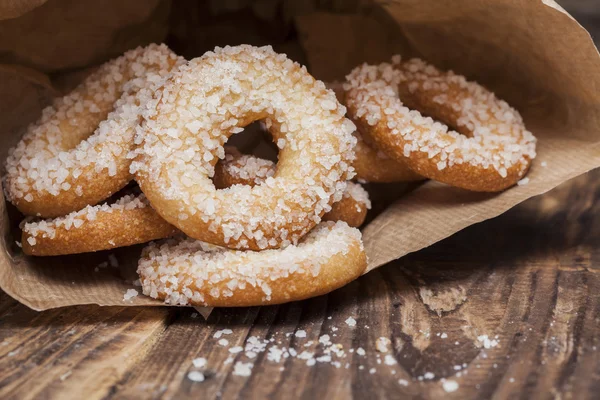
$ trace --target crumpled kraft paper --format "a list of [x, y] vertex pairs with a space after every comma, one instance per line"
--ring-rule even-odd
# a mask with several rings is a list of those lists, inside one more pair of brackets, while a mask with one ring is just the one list
[[[472, 224], [497, 216], [524, 200], [543, 193], [572, 178], [600, 165], [600, 57], [588, 33], [553, 1], [498, 0], [494, 1], [409, 0], [381, 1], [377, 4], [360, 1], [334, 1], [326, 7], [316, 0], [299, 7], [289, 0], [263, 0], [254, 5], [245, 0], [230, 0], [226, 8], [219, 8], [217, 19], [247, 11], [249, 22], [239, 25], [236, 29], [250, 29], [262, 21], [284, 13], [285, 21], [281, 26], [274, 23], [280, 34], [275, 49], [293, 49], [298, 58], [305, 58], [312, 73], [318, 78], [329, 81], [342, 78], [358, 63], [386, 61], [393, 54], [422, 57], [440, 67], [452, 69], [484, 84], [521, 111], [529, 128], [538, 138], [538, 155], [528, 175], [529, 183], [498, 194], [473, 193], [432, 182], [415, 185], [375, 217], [363, 230], [365, 245], [370, 260], [369, 270], [430, 245]], [[49, 35], [49, 23], [40, 23], [46, 29], [26, 31], [27, 25], [45, 17], [59, 19], [73, 11], [57, 9], [70, 1], [0, 1], [0, 122], [3, 126], [0, 153], [3, 159], [9, 146], [15, 143], [28, 123], [36, 119], [42, 107], [65, 88], [66, 77], [84, 73], [72, 70], [94, 65], [136, 45], [165, 39], [175, 50], [182, 45], [188, 54], [195, 48], [185, 41], [188, 37], [200, 42], [198, 49], [212, 41], [220, 28], [227, 30], [222, 37], [245, 38], [244, 32], [231, 32], [235, 24], [211, 24], [209, 33], [203, 25], [193, 33], [178, 28], [177, 16], [185, 15], [191, 1], [170, 4], [166, 1], [136, 2], [136, 6], [125, 6], [115, 1], [99, 9], [91, 7], [89, 13], [98, 14], [98, 32], [82, 23], [92, 18], [83, 7], [76, 8], [83, 13], [61, 31], [64, 35]], [[77, 304], [124, 305], [156, 305], [160, 303], [142, 295], [124, 303], [123, 296], [136, 279], [135, 269], [142, 245], [93, 254], [43, 258], [24, 257], [16, 244], [20, 215], [2, 199], [0, 203], [0, 224], [3, 235], [0, 256], [0, 288], [24, 304], [38, 310]], [[88, 41], [97, 48], [81, 50], [81, 43], [71, 37], [78, 32], [103, 39]], [[189, 11], [186, 30], [194, 27], [194, 21], [207, 18]], [[17, 46], [18, 35], [28, 31], [27, 46]], [[54, 46], [55, 52], [28, 46], [35, 42], [38, 34], [40, 46]], [[295, 27], [299, 39], [290, 39], [289, 20]], [[253, 37], [256, 45], [270, 38], [262, 33]], [[164, 9], [177, 8], [167, 20]], [[191, 7], [204, 14], [207, 6]], [[281, 7], [282, 13], [274, 12], [268, 7]], [[106, 37], [119, 38], [113, 44]]]

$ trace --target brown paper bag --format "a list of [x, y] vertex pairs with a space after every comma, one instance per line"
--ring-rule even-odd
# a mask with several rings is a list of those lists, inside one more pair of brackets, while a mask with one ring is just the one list
[[[489, 87], [521, 111], [530, 130], [539, 138], [538, 155], [528, 175], [530, 182], [498, 194], [473, 193], [432, 182], [419, 185], [385, 209], [363, 229], [370, 270], [409, 253], [426, 247], [470, 225], [499, 215], [522, 201], [545, 192], [565, 181], [600, 165], [600, 57], [588, 33], [553, 1], [497, 0], [493, 2], [484, 1], [394, 0], [374, 4], [364, 1], [340, 1], [324, 6], [318, 1], [304, 2], [301, 7], [291, 0], [249, 2], [245, 0], [232, 0], [225, 2], [174, 2], [169, 24], [167, 43], [187, 57], [196, 56], [214, 44], [273, 44], [276, 50], [289, 52], [294, 59], [307, 62], [311, 73], [323, 80], [340, 79], [360, 62], [382, 62], [397, 52], [407, 57], [419, 56], [443, 68], [450, 68]], [[25, 126], [39, 115], [40, 109], [58, 90], [58, 70], [77, 68], [100, 62], [134, 45], [162, 40], [167, 31], [164, 10], [169, 8], [169, 2], [141, 2], [129, 7], [115, 1], [103, 8], [97, 33], [80, 23], [90, 17], [82, 6], [74, 27], [65, 28], [65, 35], [80, 31], [103, 39], [117, 33], [121, 40], [108, 47], [104, 40], [89, 41], [95, 48], [82, 51], [72, 38], [47, 37], [48, 31], [41, 30], [40, 44], [60, 49], [61, 60], [52, 59], [52, 51], [33, 52], [25, 46], [16, 45], [14, 36], [24, 32], [26, 22], [36, 18], [59, 18], [67, 11], [56, 9], [69, 2], [52, 0], [37, 8], [41, 0], [26, 2], [0, 2], [0, 35], [1, 63], [14, 65], [0, 69], [0, 100], [13, 108], [0, 108], [0, 120], [5, 128], [0, 152], [3, 158], [9, 145], [15, 143]], [[77, 304], [122, 305], [155, 305], [160, 303], [142, 295], [124, 303], [122, 296], [136, 278], [135, 269], [141, 246], [94, 254], [44, 258], [25, 258], [16, 245], [19, 217], [13, 208], [0, 201], [4, 251], [0, 256], [0, 287], [20, 302], [39, 310]], [[24, 43], [36, 43], [30, 36]], [[294, 41], [294, 27], [299, 39]], [[52, 73], [53, 80], [43, 73]]]

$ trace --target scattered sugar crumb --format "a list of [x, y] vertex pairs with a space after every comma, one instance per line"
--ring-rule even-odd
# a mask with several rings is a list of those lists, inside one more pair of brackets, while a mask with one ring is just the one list
[[251, 375], [253, 364], [251, 363], [246, 363], [239, 361], [234, 365], [234, 368], [233, 375], [246, 377]]
[[431, 372], [426, 372], [423, 376], [424, 379], [430, 380], [435, 378], [435, 374], [434, 374]]
[[547, 167], [547, 162], [546, 161], [542, 161], [541, 164], [542, 167]]
[[297, 330], [295, 333], [295, 337], [300, 338], [304, 338], [308, 335], [306, 335], [306, 331], [304, 330]]
[[519, 186], [523, 186], [528, 184], [530, 180], [528, 177], [526, 177], [522, 179], [517, 182], [518, 187]]
[[199, 357], [192, 360], [194, 367], [198, 368], [202, 368], [206, 366], [207, 360], [207, 359], [203, 357]]
[[459, 388], [459, 384], [455, 381], [451, 380], [447, 380], [442, 382], [443, 389], [448, 393], [454, 392]]
[[352, 327], [356, 326], [356, 320], [352, 317], [350, 317], [345, 320], [347, 321], [345, 321], [348, 326]]
[[400, 379], [399, 381], [398, 379], [398, 383], [402, 386], [408, 386], [409, 384], [409, 382], [408, 381], [404, 379]]
[[319, 343], [323, 344], [324, 345], [330, 345], [331, 343], [330, 336], [327, 334], [323, 334], [319, 339]]
[[477, 340], [482, 344], [485, 349], [488, 349], [496, 347], [499, 343], [499, 341], [495, 339], [491, 339], [486, 335], [481, 335], [477, 337]]
[[375, 374], [376, 370], [375, 368], [371, 368], [369, 371], [370, 374]]
[[128, 289], [124, 295], [123, 300], [124, 301], [130, 301], [131, 299], [135, 297], [139, 294], [137, 290], [133, 289]]
[[243, 348], [240, 346], [235, 346], [229, 349], [229, 351], [230, 353], [235, 354], [239, 353], [243, 351]]
[[376, 341], [376, 347], [377, 351], [382, 352], [388, 352], [388, 347], [391, 343], [390, 339], [389, 339], [385, 337], [379, 337]]
[[203, 373], [199, 371], [192, 371], [187, 374], [187, 378], [192, 381], [195, 382], [203, 382], [205, 379], [205, 377]]
[[66, 380], [72, 373], [71, 369], [70, 371], [67, 372], [61, 375], [59, 379], [62, 381]]
[[395, 365], [397, 363], [394, 357], [393, 356], [388, 354], [388, 355], [385, 356], [385, 361], [384, 361], [386, 365]]
[[443, 339], [447, 338], [448, 336], [445, 332], [443, 333], [439, 336]]
[[360, 348], [357, 348], [356, 353], [361, 356], [363, 356], [367, 353], [366, 352], [362, 347], [358, 347]]
[[233, 333], [231, 329], [225, 329], [221, 330], [218, 330], [213, 336], [213, 338], [217, 339], [221, 337], [223, 334], [228, 335]]
[[222, 346], [226, 346], [230, 343], [229, 342], [227, 339], [223, 338], [221, 339], [219, 339], [218, 344]]

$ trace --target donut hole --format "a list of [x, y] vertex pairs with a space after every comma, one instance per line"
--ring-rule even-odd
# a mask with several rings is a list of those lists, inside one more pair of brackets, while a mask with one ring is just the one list
[[419, 111], [423, 117], [427, 118], [428, 117], [447, 126], [449, 130], [457, 132], [462, 135], [470, 138], [474, 136], [472, 131], [466, 127], [456, 124], [457, 119], [459, 118], [454, 111], [426, 99], [416, 99], [413, 94], [401, 87], [399, 90], [401, 100], [405, 106], [411, 109]]
[[273, 170], [277, 167], [279, 151], [264, 123], [264, 120], [257, 120], [244, 127], [243, 131], [230, 137], [224, 145], [225, 151], [225, 158], [219, 161], [215, 167], [215, 173], [212, 179], [216, 189], [225, 189], [235, 185], [248, 185], [248, 181], [252, 179], [255, 183], [251, 186], [260, 185], [264, 179], [274, 175]]

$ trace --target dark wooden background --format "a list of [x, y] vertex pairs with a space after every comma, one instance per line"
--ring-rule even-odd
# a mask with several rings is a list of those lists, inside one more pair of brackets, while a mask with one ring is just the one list
[[[595, 171], [565, 184], [544, 196], [532, 199], [496, 219], [469, 228], [440, 243], [374, 271], [331, 295], [296, 303], [271, 307], [215, 310], [206, 321], [192, 309], [159, 308], [75, 307], [44, 312], [32, 311], [0, 292], [0, 399], [50, 398], [291, 398], [438, 398], [593, 399], [600, 395], [600, 171]], [[332, 342], [342, 345], [346, 353], [339, 369], [327, 362], [308, 367], [305, 360], [292, 357], [273, 363], [264, 352], [255, 357], [251, 377], [233, 375], [234, 363], [250, 361], [244, 353], [230, 354], [229, 347], [244, 344], [247, 338], [275, 339], [270, 345], [322, 352], [318, 338], [329, 333]], [[600, 5], [594, 0], [562, 1], [593, 32], [600, 32]], [[385, 356], [375, 348], [378, 337], [391, 338], [390, 353], [399, 364], [391, 366], [376, 362]], [[220, 346], [213, 333], [225, 328], [231, 329], [228, 346]], [[202, 370], [207, 380], [195, 383], [186, 376], [193, 370]], [[198, 356], [208, 358], [205, 368], [195, 368], [191, 361]], [[447, 394], [442, 380], [457, 382], [458, 390]], [[499, 342], [486, 349], [481, 342], [482, 334]], [[308, 336], [302, 339], [287, 334], [301, 328]], [[361, 346], [367, 352], [364, 357], [348, 351]], [[350, 328], [344, 321], [352, 316], [358, 323]], [[224, 363], [232, 355], [233, 363]]]

